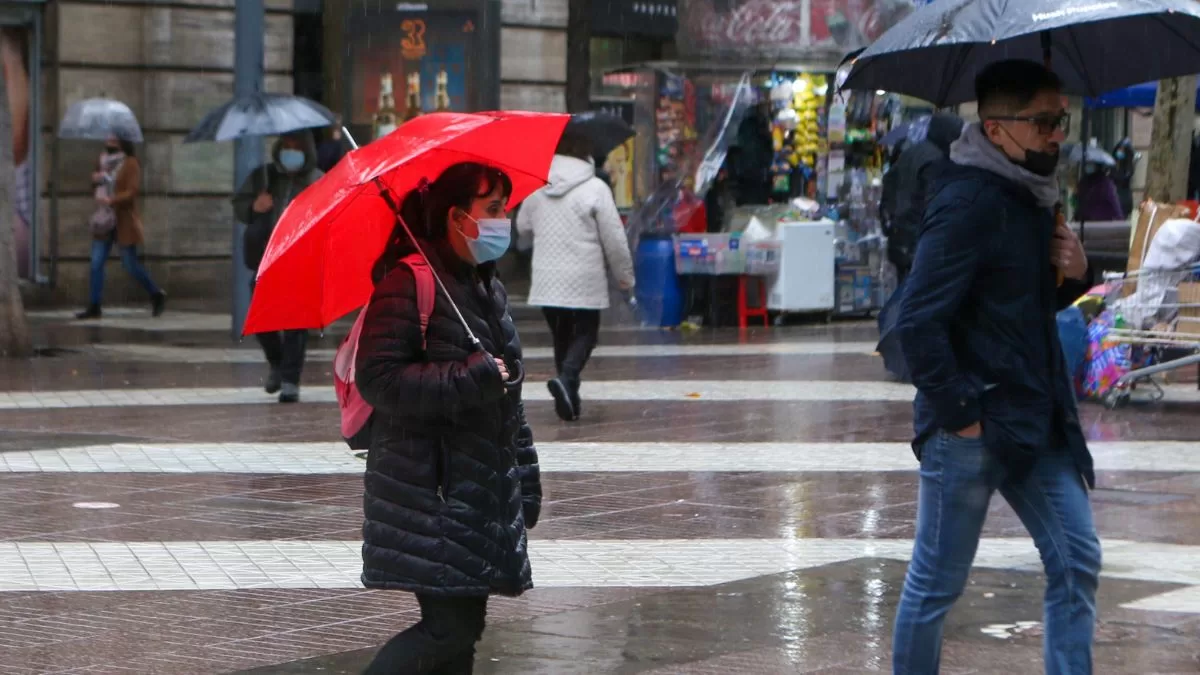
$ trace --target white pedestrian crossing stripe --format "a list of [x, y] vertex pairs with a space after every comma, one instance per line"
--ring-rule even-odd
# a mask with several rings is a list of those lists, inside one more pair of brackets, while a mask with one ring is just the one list
[[[0, 592], [58, 591], [151, 591], [340, 588], [360, 588], [361, 541], [246, 540], [240, 541], [95, 542], [0, 542]], [[833, 564], [864, 557], [908, 560], [913, 546], [910, 539], [775, 539], [531, 540], [529, 547], [536, 586], [543, 588], [568, 587], [700, 587]], [[1180, 613], [1200, 613], [1200, 568], [1194, 564], [1200, 555], [1200, 546], [1104, 540], [1105, 577], [1182, 584], [1189, 587], [1143, 598], [1127, 606]], [[1029, 571], [1041, 569], [1038, 554], [1030, 539], [982, 539], [974, 567]]]
[[[692, 356], [720, 357], [731, 356], [813, 356], [847, 354], [869, 355], [875, 351], [875, 342], [853, 341], [839, 342], [802, 340], [787, 342], [719, 344], [613, 345], [600, 345], [592, 354], [597, 358], [685, 357]], [[199, 348], [143, 344], [97, 344], [89, 347], [97, 356], [124, 361], [138, 361], [195, 364], [212, 363], [234, 363], [257, 364], [263, 362], [262, 353], [255, 349]], [[525, 347], [524, 355], [525, 360], [544, 360], [554, 358], [550, 347]], [[333, 357], [333, 349], [315, 349], [308, 352], [309, 361], [330, 361]]]
[[[679, 442], [643, 443], [590, 443], [538, 442], [540, 466], [545, 472], [869, 472], [915, 471], [918, 466], [908, 443], [701, 443]], [[0, 472], [89, 473], [212, 473], [313, 475], [318, 474], [360, 474], [365, 466], [342, 441], [310, 443], [154, 443], [97, 445], [0, 453]], [[1200, 442], [1145, 441], [1141, 442], [1096, 442], [1089, 444], [1098, 471], [1200, 472]]]
[[[768, 401], [791, 402], [848, 401], [911, 401], [914, 391], [909, 385], [879, 382], [788, 381], [717, 381], [628, 380], [584, 382], [581, 394], [589, 401]], [[265, 404], [276, 403], [276, 397], [264, 393], [260, 387], [214, 387], [199, 388], [107, 389], [0, 393], [0, 410], [105, 407], [188, 406]], [[331, 403], [335, 401], [334, 388], [330, 385], [303, 388], [301, 400], [312, 403]], [[525, 387], [523, 396], [526, 401], [550, 401], [550, 395], [545, 387]]]

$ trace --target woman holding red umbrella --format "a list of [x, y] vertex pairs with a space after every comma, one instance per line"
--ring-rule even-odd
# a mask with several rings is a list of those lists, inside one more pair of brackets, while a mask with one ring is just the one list
[[[537, 457], [521, 399], [521, 346], [494, 263], [508, 249], [511, 227], [504, 210], [513, 187], [507, 174], [479, 163], [458, 163], [447, 168], [436, 180], [409, 193], [399, 209], [401, 218], [374, 270], [375, 287], [361, 330], [355, 367], [358, 392], [373, 409], [365, 479], [362, 581], [367, 587], [415, 592], [422, 620], [384, 644], [366, 673], [471, 673], [490, 595], [517, 596], [532, 587], [526, 530], [536, 524], [542, 500]], [[442, 286], [423, 331], [415, 270], [401, 261], [419, 249], [403, 225], [407, 224]]]

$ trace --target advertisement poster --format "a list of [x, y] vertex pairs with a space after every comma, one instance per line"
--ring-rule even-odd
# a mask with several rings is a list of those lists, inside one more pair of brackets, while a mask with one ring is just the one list
[[35, 183], [31, 174], [30, 154], [33, 148], [33, 140], [30, 136], [30, 117], [31, 91], [29, 69], [29, 55], [30, 33], [25, 27], [0, 27], [0, 65], [2, 69], [5, 118], [0, 126], [0, 132], [8, 136], [5, 140], [11, 143], [11, 157], [6, 153], [0, 160], [10, 164], [3, 168], [3, 174], [11, 183], [8, 188], [13, 196], [11, 205], [5, 204], [0, 207], [14, 209], [11, 219], [14, 232], [14, 245], [18, 275], [23, 278], [31, 278], [31, 259], [33, 206]]
[[475, 37], [475, 23], [471, 12], [433, 12], [427, 11], [353, 16], [348, 26], [347, 45], [350, 68], [351, 106], [348, 117], [354, 125], [371, 125], [380, 105], [381, 82], [385, 73], [392, 76], [396, 112], [402, 117], [409, 106], [407, 85], [409, 74], [420, 74], [420, 106], [422, 113], [437, 110], [437, 76], [443, 70], [447, 76], [446, 90], [450, 110], [463, 111], [470, 109], [473, 70], [472, 43]]
[[734, 55], [744, 58], [779, 57], [801, 58], [816, 53], [844, 53], [867, 45], [910, 12], [915, 6], [914, 0], [693, 0], [679, 6], [679, 20], [681, 29], [680, 50], [693, 56]]

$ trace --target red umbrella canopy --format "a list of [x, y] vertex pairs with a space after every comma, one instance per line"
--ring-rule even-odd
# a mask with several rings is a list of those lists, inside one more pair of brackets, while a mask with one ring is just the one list
[[505, 172], [514, 184], [509, 209], [546, 184], [553, 155], [570, 115], [505, 111], [484, 113], [431, 113], [411, 120], [389, 135], [347, 154], [330, 172], [297, 196], [279, 218], [259, 269], [254, 295], [245, 324], [244, 334], [293, 329], [322, 328], [367, 303], [373, 290], [371, 269], [383, 251], [396, 222], [395, 214], [380, 193], [386, 189], [397, 204], [424, 180], [434, 181], [446, 168], [461, 162], [475, 162], [495, 167]]

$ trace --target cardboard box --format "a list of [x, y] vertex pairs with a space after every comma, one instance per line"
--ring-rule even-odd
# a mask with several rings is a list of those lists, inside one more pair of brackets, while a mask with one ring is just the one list
[[[1180, 307], [1175, 332], [1191, 335], [1200, 335], [1200, 307]], [[1181, 282], [1178, 287], [1178, 304], [1183, 305], [1200, 305], [1200, 282]]]

